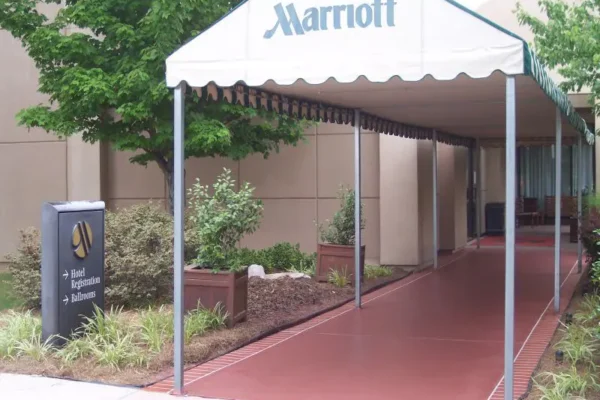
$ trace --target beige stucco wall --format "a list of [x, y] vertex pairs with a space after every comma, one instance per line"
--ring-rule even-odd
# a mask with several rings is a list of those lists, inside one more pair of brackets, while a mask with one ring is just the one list
[[467, 201], [468, 179], [468, 149], [463, 147], [454, 147], [454, 174], [453, 178], [454, 182], [454, 192], [455, 218], [453, 237], [454, 241], [452, 250], [463, 248], [467, 243], [467, 236], [468, 232], [467, 225]]
[[[418, 212], [419, 218], [419, 224], [416, 228], [408, 226], [404, 229], [409, 229], [413, 230], [418, 234], [419, 240], [419, 249], [418, 247], [419, 263], [416, 265], [422, 265], [431, 263], [433, 259], [433, 161], [432, 163], [433, 152], [432, 143], [429, 141], [417, 141], [417, 169], [418, 183], [418, 208], [412, 212]], [[438, 192], [438, 205], [441, 200]], [[408, 191], [405, 195], [411, 195]]]
[[420, 191], [419, 178], [425, 178], [419, 172], [421, 165], [418, 161], [417, 149], [420, 142], [414, 140], [385, 135], [381, 135], [379, 140], [380, 154], [380, 249], [380, 260], [382, 264], [397, 265], [419, 265], [421, 260], [420, 248], [421, 238], [419, 234], [421, 219], [420, 213], [415, 211], [420, 208]]
[[455, 242], [454, 238], [455, 232], [455, 220], [456, 214], [455, 197], [455, 166], [454, 147], [443, 144], [438, 144], [438, 187], [439, 237], [439, 250], [453, 250]]
[[[254, 234], [244, 239], [242, 245], [256, 248], [270, 246], [278, 242], [286, 241], [300, 244], [302, 249], [309, 252], [316, 251], [318, 236], [316, 223], [331, 217], [338, 207], [337, 192], [341, 184], [354, 186], [353, 148], [353, 128], [344, 125], [322, 124], [307, 130], [306, 140], [295, 147], [282, 147], [280, 152], [265, 159], [260, 155], [253, 155], [241, 161], [218, 159], [191, 159], [186, 162], [186, 186], [190, 187], [198, 177], [202, 182], [212, 184], [225, 167], [231, 169], [238, 182], [249, 182], [256, 187], [255, 195], [264, 201], [264, 216], [260, 229]], [[162, 174], [155, 164], [144, 167], [130, 164], [128, 160], [131, 154], [109, 151], [107, 157], [105, 195], [109, 208], [124, 207], [138, 202], [152, 200], [164, 201], [166, 188]], [[379, 177], [379, 135], [371, 133], [362, 133], [362, 194], [367, 222], [364, 237], [369, 261], [378, 262], [380, 254]]]
[[[14, 250], [18, 243], [18, 231], [29, 226], [39, 227], [41, 216], [41, 204], [46, 201], [97, 199], [101, 198], [100, 187], [100, 146], [85, 144], [77, 137], [62, 140], [39, 129], [28, 130], [17, 125], [15, 116], [21, 109], [46, 102], [47, 98], [37, 92], [38, 74], [34, 64], [18, 41], [5, 31], [0, 31], [0, 47], [4, 59], [11, 62], [0, 63], [0, 172], [0, 234], [0, 269], [4, 266], [5, 255]], [[41, 4], [39, 10], [51, 18], [58, 11], [58, 6]]]
[[43, 102], [45, 98], [37, 93], [37, 72], [33, 63], [28, 57], [20, 43], [5, 31], [0, 31], [0, 46], [4, 60], [10, 60], [0, 64], [0, 264], [7, 253], [13, 251], [17, 244], [19, 230], [31, 225], [39, 225], [41, 205], [42, 201], [52, 199], [64, 199], [67, 195], [67, 143], [36, 129], [29, 131], [16, 125], [15, 115], [20, 109]]

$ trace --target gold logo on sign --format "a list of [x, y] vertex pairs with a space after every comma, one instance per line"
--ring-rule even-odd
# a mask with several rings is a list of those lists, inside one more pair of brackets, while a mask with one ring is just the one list
[[92, 246], [93, 237], [91, 228], [89, 224], [84, 221], [80, 221], [74, 226], [72, 234], [72, 245], [74, 249], [74, 253], [76, 257], [80, 259], [84, 259], [89, 253]]

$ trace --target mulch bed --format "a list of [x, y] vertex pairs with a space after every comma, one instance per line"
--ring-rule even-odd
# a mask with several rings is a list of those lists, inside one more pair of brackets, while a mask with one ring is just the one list
[[[211, 332], [201, 337], [194, 338], [185, 348], [185, 357], [186, 368], [192, 367], [232, 351], [260, 338], [265, 335], [274, 333], [278, 330], [345, 303], [353, 298], [354, 291], [352, 287], [339, 288], [327, 283], [320, 283], [304, 278], [295, 280], [288, 278], [277, 280], [265, 280], [253, 278], [249, 279], [248, 297], [248, 320], [232, 328]], [[31, 374], [123, 385], [146, 386], [163, 379], [172, 376], [172, 346], [168, 345], [157, 358], [153, 360], [149, 368], [126, 369], [116, 372], [109, 368], [94, 365], [87, 360], [80, 360], [69, 366], [60, 365], [56, 360], [49, 360], [41, 363], [25, 359], [10, 361], [0, 360], [0, 372], [9, 372]], [[392, 276], [365, 281], [363, 285], [363, 293], [405, 277], [411, 273], [401, 268], [395, 268]]]

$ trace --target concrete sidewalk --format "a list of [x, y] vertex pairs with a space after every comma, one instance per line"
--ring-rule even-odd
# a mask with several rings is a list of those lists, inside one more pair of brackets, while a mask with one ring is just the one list
[[[167, 394], [154, 393], [135, 388], [122, 387], [91, 383], [80, 382], [58, 379], [35, 376], [8, 374], [1, 373], [0, 378], [0, 399], [15, 400], [93, 400], [174, 400], [178, 398]], [[190, 396], [185, 399], [208, 400], [219, 400]]]

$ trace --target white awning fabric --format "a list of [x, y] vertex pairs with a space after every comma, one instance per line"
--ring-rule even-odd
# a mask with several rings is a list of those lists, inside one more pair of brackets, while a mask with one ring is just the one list
[[[593, 138], [584, 121], [575, 112], [567, 97], [553, 83], [523, 40], [451, 0], [296, 0], [283, 2], [279, 0], [247, 0], [211, 27], [167, 58], [167, 84], [172, 88], [183, 82], [195, 88], [244, 86], [311, 102], [340, 108], [358, 108], [383, 121], [400, 122], [447, 132], [464, 137], [502, 137], [504, 130], [502, 75], [524, 75], [527, 79], [518, 79], [517, 95], [525, 95], [526, 115], [517, 114], [519, 135], [553, 138], [553, 130], [539, 125], [541, 109], [549, 115], [548, 128], [552, 127], [553, 109], [557, 105], [567, 118], [566, 137], [581, 132], [591, 144]], [[379, 132], [384, 133], [386, 124], [382, 122]], [[457, 84], [442, 84], [453, 80]], [[296, 104], [302, 110], [306, 105]]]

